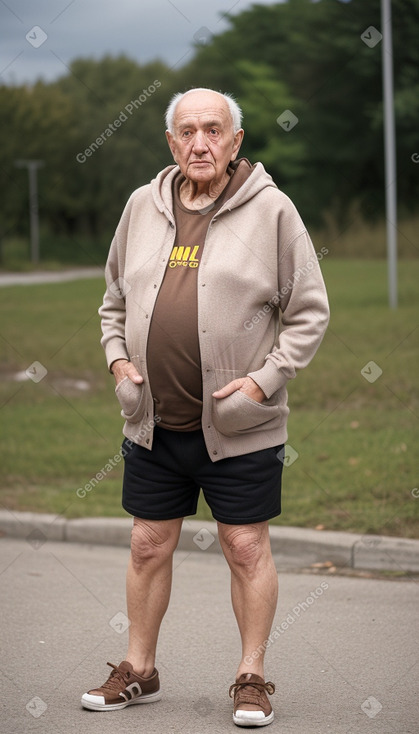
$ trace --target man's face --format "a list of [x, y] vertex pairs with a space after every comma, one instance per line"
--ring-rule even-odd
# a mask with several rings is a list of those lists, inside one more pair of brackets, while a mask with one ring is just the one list
[[213, 92], [190, 92], [177, 104], [174, 120], [174, 133], [166, 132], [167, 139], [174, 158], [186, 178], [198, 184], [210, 184], [222, 180], [230, 161], [235, 159], [238, 153], [243, 136], [243, 130], [238, 131], [235, 135], [231, 115], [227, 104], [221, 95]]

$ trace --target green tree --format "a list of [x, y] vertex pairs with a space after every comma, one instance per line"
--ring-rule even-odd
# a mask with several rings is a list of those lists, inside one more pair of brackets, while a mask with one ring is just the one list
[[[361, 36], [370, 25], [381, 30], [380, 0], [353, 0], [348, 3], [329, 0], [314, 3], [309, 0], [290, 0], [286, 3], [268, 6], [253, 6], [245, 12], [229, 17], [230, 29], [213, 38], [208, 46], [198, 47], [196, 55], [190, 65], [202, 79], [208, 79], [215, 67], [215, 77], [226, 89], [237, 90], [237, 72], [241, 59], [251, 64], [264, 64], [271, 69], [272, 76], [284, 85], [300, 112], [298, 125], [288, 135], [305, 142], [305, 184], [300, 187], [294, 176], [284, 182], [287, 191], [297, 193], [297, 202], [308, 219], [320, 221], [322, 211], [333, 209], [337, 219], [344, 220], [352, 202], [357, 202], [366, 216], [374, 218], [382, 215], [384, 205], [381, 43], [371, 48], [362, 41]], [[418, 206], [419, 182], [410, 156], [415, 150], [415, 118], [419, 95], [419, 47], [416, 41], [419, 28], [419, 5], [416, 0], [393, 0], [394, 65], [399, 196], [401, 205], [412, 210]]]
[[[361, 38], [369, 26], [381, 29], [380, 0], [352, 0], [346, 3], [335, 0], [293, 0], [268, 6], [255, 5], [230, 19], [227, 31], [197, 43], [192, 61], [175, 72], [159, 61], [144, 66], [124, 56], [73, 60], [69, 72], [55, 82], [14, 87], [0, 86], [0, 194], [2, 198], [0, 238], [13, 233], [28, 235], [28, 189], [26, 172], [15, 168], [16, 158], [40, 158], [46, 163], [39, 173], [40, 212], [44, 231], [51, 234], [51, 248], [65, 235], [72, 253], [92, 262], [98, 257], [84, 240], [102, 242], [99, 254], [101, 262], [128, 195], [137, 187], [149, 181], [172, 160], [164, 136], [163, 114], [172, 93], [200, 85], [231, 92], [243, 107], [245, 135], [242, 151], [251, 161], [261, 160], [280, 188], [292, 197], [308, 224], [321, 223], [326, 216], [341, 224], [357, 207], [370, 220], [383, 216], [384, 207], [383, 122], [381, 64], [382, 43], [366, 44]], [[418, 153], [416, 123], [419, 111], [419, 3], [415, 0], [392, 0], [399, 207], [403, 213], [416, 211], [419, 198], [418, 166], [411, 157]], [[291, 129], [284, 128], [276, 120], [289, 109], [298, 121]], [[141, 103], [129, 111], [129, 104], [140, 99]]]

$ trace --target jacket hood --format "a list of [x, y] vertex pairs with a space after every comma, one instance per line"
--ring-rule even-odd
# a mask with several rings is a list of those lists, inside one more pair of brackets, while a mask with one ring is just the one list
[[[219, 210], [218, 214], [225, 210], [231, 210], [245, 203], [256, 196], [264, 189], [270, 187], [277, 188], [272, 178], [266, 171], [262, 163], [258, 162], [252, 165], [246, 158], [241, 158], [232, 165], [236, 168], [240, 165], [248, 165], [252, 170], [252, 172], [239, 189], [231, 198], [227, 200]], [[173, 204], [172, 185], [174, 180], [180, 171], [179, 165], [170, 165], [161, 171], [156, 178], [151, 181], [151, 192], [155, 203], [159, 211], [163, 213], [173, 222]]]

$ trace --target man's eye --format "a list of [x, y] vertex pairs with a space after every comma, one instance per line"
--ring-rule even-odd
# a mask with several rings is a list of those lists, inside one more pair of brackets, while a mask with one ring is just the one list
[[210, 131], [211, 135], [215, 135], [219, 132], [215, 129], [214, 128], [210, 129]]

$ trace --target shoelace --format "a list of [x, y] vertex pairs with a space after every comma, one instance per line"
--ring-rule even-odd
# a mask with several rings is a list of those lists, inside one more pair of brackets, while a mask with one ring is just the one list
[[120, 689], [121, 682], [125, 685], [129, 680], [131, 676], [130, 671], [121, 671], [119, 667], [108, 662], [106, 663], [113, 669], [107, 681], [103, 684], [102, 688], [108, 689], [112, 691]]
[[[259, 705], [261, 694], [264, 690], [271, 695], [275, 692], [275, 685], [270, 681], [262, 683], [250, 681], [237, 682], [231, 685], [229, 689], [229, 696], [232, 697], [237, 693], [239, 702]], [[256, 689], [256, 691], [247, 690], [245, 693], [243, 689], [247, 687], [252, 687]]]

